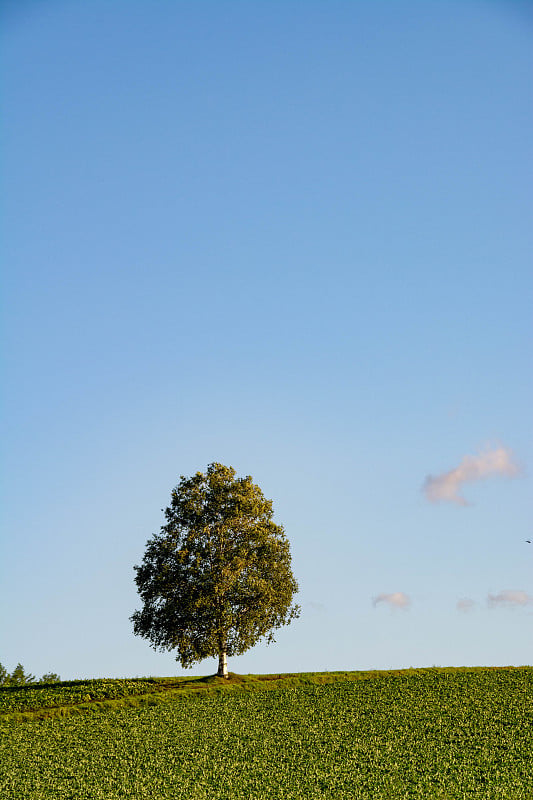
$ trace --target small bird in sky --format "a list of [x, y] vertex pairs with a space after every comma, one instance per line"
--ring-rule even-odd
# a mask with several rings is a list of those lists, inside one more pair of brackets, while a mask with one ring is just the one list
[[528, 539], [524, 541], [526, 541], [526, 542], [531, 544], [532, 542], [533, 541]]

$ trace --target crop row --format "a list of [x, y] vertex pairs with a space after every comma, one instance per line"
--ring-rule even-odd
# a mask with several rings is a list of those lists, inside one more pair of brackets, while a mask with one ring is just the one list
[[122, 709], [94, 716], [32, 722], [22, 725], [3, 723], [0, 750], [0, 796], [6, 800], [64, 800], [117, 800], [124, 798], [159, 800], [214, 800], [231, 796], [233, 800], [339, 800], [428, 800], [531, 800], [533, 793], [532, 751], [533, 747], [533, 668], [507, 671], [386, 675], [369, 680], [194, 697], [138, 710]]

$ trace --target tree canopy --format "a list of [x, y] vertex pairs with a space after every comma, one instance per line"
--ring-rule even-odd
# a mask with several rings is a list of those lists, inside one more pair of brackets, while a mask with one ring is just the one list
[[177, 650], [176, 659], [186, 668], [208, 657], [219, 657], [218, 675], [227, 676], [226, 657], [242, 654], [265, 636], [268, 643], [274, 641], [273, 631], [299, 616], [300, 608], [291, 602], [299, 587], [291, 571], [290, 548], [283, 527], [273, 522], [272, 502], [266, 499], [251, 477], [237, 478], [235, 469], [213, 462], [204, 473], [198, 472], [190, 478], [181, 476], [179, 484], [172, 492], [170, 505], [164, 510], [166, 522], [148, 542], [142, 564], [135, 566], [135, 582], [144, 606], [132, 615], [135, 634], [147, 639], [156, 650]]

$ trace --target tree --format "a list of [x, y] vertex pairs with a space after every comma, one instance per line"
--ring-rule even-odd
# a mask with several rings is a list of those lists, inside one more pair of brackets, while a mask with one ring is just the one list
[[290, 547], [282, 526], [273, 522], [272, 502], [266, 499], [251, 477], [237, 478], [234, 468], [212, 462], [204, 475], [201, 471], [189, 478], [183, 476], [171, 495], [171, 505], [164, 510], [166, 523], [148, 542], [142, 564], [135, 566], [135, 581], [144, 607], [132, 614], [134, 633], [150, 641], [155, 650], [177, 650], [176, 660], [186, 668], [208, 657], [219, 657], [218, 676], [227, 677], [227, 657], [241, 654], [265, 637], [268, 643], [274, 641], [273, 631], [299, 616], [299, 606], [290, 604], [299, 587], [291, 571]]
[[5, 683], [9, 685], [14, 686], [21, 686], [34, 683], [35, 681], [35, 676], [29, 673], [25, 673], [24, 668], [19, 662]]
[[[0, 685], [9, 686], [22, 686], [36, 683], [36, 682], [35, 676], [29, 673], [25, 673], [23, 666], [19, 662], [11, 674], [7, 670], [0, 662]], [[50, 672], [43, 675], [40, 681], [37, 681], [37, 683], [55, 683], [60, 682], [60, 675]]]
[[41, 678], [40, 683], [44, 684], [48, 684], [59, 683], [61, 680], [60, 676], [57, 673], [49, 672], [44, 674]]

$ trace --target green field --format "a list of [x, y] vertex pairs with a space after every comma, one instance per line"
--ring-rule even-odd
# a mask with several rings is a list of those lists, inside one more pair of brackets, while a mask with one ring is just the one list
[[228, 798], [235, 800], [301, 800], [356, 798], [372, 800], [407, 798], [435, 799], [526, 800], [533, 798], [533, 667], [498, 669], [437, 669], [355, 673], [237, 678], [226, 687], [218, 679], [144, 679], [128, 681], [97, 681], [0, 690], [0, 797], [4, 800], [118, 799], [189, 800]]

